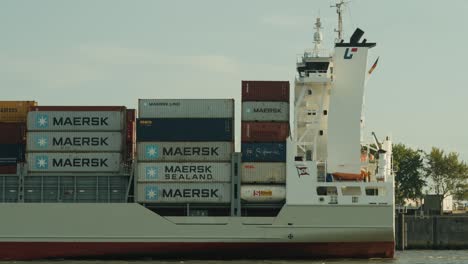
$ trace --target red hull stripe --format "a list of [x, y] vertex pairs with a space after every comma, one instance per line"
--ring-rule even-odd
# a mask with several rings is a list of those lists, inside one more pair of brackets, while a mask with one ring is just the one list
[[175, 242], [52, 242], [0, 242], [0, 260], [27, 260], [51, 258], [107, 258], [111, 257], [118, 258], [144, 257], [175, 258], [222, 259], [251, 258], [313, 258], [317, 257], [332, 258], [394, 258], [394, 242], [312, 243], [228, 243], [214, 242], [210, 243], [194, 242], [187, 243]]

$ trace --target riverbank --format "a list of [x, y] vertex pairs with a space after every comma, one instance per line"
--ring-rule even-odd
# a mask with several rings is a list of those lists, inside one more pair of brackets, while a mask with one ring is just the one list
[[396, 246], [398, 250], [411, 249], [468, 249], [468, 214], [458, 215], [428, 216], [418, 216], [398, 214], [395, 223]]

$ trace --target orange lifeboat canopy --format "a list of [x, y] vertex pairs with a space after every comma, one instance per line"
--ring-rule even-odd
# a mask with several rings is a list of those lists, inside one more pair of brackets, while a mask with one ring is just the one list
[[348, 173], [338, 172], [332, 173], [333, 177], [338, 180], [351, 181], [361, 181], [365, 179], [368, 175], [368, 174], [365, 170], [361, 170], [361, 172], [360, 174]]

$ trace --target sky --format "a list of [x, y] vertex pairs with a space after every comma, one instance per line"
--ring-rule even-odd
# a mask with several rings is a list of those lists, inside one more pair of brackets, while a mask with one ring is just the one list
[[[295, 1], [251, 0], [223, 1], [216, 0], [130, 1], [109, 0], [49, 1], [4, 0], [0, 9], [0, 74], [1, 100], [36, 100], [41, 105], [125, 105], [130, 108], [136, 108], [138, 98], [235, 98], [239, 113], [241, 80], [289, 80], [293, 88], [296, 56], [313, 45], [313, 25], [318, 15], [323, 21], [324, 47], [332, 49], [337, 21], [335, 10], [329, 7], [335, 1]], [[352, 0], [345, 10], [344, 22], [345, 38], [349, 37], [356, 27], [363, 29], [369, 42], [378, 42], [369, 54], [369, 65], [379, 56], [379, 64], [368, 83], [366, 90], [366, 138], [374, 130], [380, 138], [390, 134], [394, 141], [427, 151], [433, 146], [460, 153], [461, 158], [468, 162], [468, 88], [467, 84], [468, 36], [468, 1], [460, 0], [443, 1], [431, 0]]]

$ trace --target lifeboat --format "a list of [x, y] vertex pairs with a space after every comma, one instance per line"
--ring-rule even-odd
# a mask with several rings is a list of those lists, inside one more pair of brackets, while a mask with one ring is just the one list
[[361, 181], [365, 179], [369, 176], [369, 173], [362, 169], [361, 170], [360, 174], [348, 173], [338, 172], [332, 173], [333, 177], [337, 180], [352, 181]]

